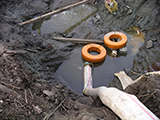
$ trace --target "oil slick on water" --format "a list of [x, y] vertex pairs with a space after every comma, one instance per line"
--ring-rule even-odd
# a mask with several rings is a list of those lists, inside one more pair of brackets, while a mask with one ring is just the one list
[[[123, 68], [131, 69], [132, 67], [134, 58], [138, 51], [141, 46], [143, 45], [144, 41], [144, 34], [139, 31], [140, 32], [137, 32], [138, 28], [133, 27], [126, 29], [125, 28], [124, 32], [127, 36], [128, 40], [127, 45], [127, 55], [120, 56], [116, 58], [109, 56], [109, 54], [108, 54], [103, 62], [96, 64], [94, 64], [94, 71], [92, 76], [93, 78], [93, 87], [96, 87], [109, 85], [110, 81], [113, 80], [114, 76], [114, 72], [115, 73], [125, 69]], [[57, 71], [56, 70], [56, 74], [58, 74], [69, 86], [71, 88], [78, 93], [82, 93], [83, 87], [83, 66], [85, 61], [82, 59], [81, 54], [81, 50], [83, 46], [81, 46], [76, 48], [71, 52], [73, 52], [68, 60], [64, 61]], [[109, 49], [104, 46], [108, 51]]]

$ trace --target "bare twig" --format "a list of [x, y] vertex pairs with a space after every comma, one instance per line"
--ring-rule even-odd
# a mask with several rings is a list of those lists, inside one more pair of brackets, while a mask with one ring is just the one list
[[69, 113], [65, 107], [61, 104], [62, 108], [69, 114]]
[[27, 93], [27, 90], [24, 90], [25, 97], [25, 101], [28, 105]]
[[149, 95], [150, 94], [146, 94], [138, 96], [138, 98], [145, 97]]
[[16, 101], [21, 107], [25, 108], [25, 106], [19, 101], [15, 99], [13, 100]]
[[103, 108], [102, 110], [106, 116], [108, 116], [105, 110]]
[[135, 72], [131, 70], [130, 70], [133, 74], [142, 75], [142, 74]]
[[157, 91], [155, 90], [152, 94], [147, 97], [143, 102], [144, 103], [150, 99]]
[[8, 84], [2, 81], [0, 81], [2, 85], [3, 83], [4, 85], [9, 86], [16, 89], [20, 90], [22, 88], [14, 86], [10, 84]]
[[48, 114], [42, 119], [45, 120], [49, 120], [49, 119], [55, 112], [62, 104], [67, 98], [67, 96], [54, 110], [54, 111], [49, 114]]
[[16, 91], [12, 90], [1, 84], [0, 85], [0, 90], [1, 90], [11, 95], [18, 96], [20, 96]]
[[160, 89], [154, 89], [158, 92], [160, 92]]
[[29, 92], [32, 98], [33, 99], [34, 99], [33, 95], [30, 89], [29, 88]]
[[33, 103], [32, 105], [36, 113], [37, 112], [38, 114], [42, 113], [42, 109], [40, 108], [38, 107], [40, 106], [35, 106]]
[[17, 51], [11, 50], [6, 50], [6, 52], [4, 53], [12, 55], [17, 54]]
[[26, 48], [28, 49], [24, 49], [30, 52], [37, 53], [37, 51], [30, 49]]

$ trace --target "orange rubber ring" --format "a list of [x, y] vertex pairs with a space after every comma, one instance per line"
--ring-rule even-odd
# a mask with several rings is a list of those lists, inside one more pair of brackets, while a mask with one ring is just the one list
[[[104, 60], [107, 52], [106, 51], [104, 47], [100, 45], [96, 44], [89, 44], [87, 45], [86, 45], [83, 47], [81, 52], [82, 54], [83, 59], [89, 62], [94, 63], [98, 63]], [[99, 53], [98, 55], [92, 55], [88, 52], [90, 51], [95, 51]]]
[[[124, 33], [120, 32], [113, 31], [115, 32], [110, 32], [104, 36], [104, 44], [108, 47], [114, 49], [119, 49], [125, 47], [127, 42], [127, 37]], [[112, 38], [117, 38], [121, 40], [117, 42], [115, 42], [111, 41]]]

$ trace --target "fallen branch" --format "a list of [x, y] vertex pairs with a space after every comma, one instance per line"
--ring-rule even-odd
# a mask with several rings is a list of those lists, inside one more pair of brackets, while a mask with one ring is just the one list
[[15, 97], [20, 97], [20, 96], [16, 91], [12, 90], [1, 84], [0, 85], [0, 90], [4, 92], [10, 94], [8, 95], [13, 95]]
[[24, 49], [30, 52], [37, 53], [37, 51], [30, 49], [26, 48], [28, 49]]
[[64, 101], [68, 98], [66, 97], [54, 110], [54, 111], [47, 115], [45, 117], [43, 120], [49, 120], [49, 119], [55, 112], [62, 104], [64, 102], [66, 102]]
[[106, 116], [108, 116], [105, 110], [103, 108], [102, 110]]
[[69, 114], [70, 114], [65, 107], [61, 104], [62, 108]]
[[14, 99], [14, 101], [18, 103], [21, 107], [26, 108], [19, 100]]
[[25, 91], [24, 89], [25, 99], [25, 101], [28, 105], [27, 93], [26, 89]]
[[83, 4], [89, 2], [89, 0], [85, 0], [81, 1], [77, 3], [75, 3], [71, 5], [66, 6], [57, 10], [50, 12], [40, 16], [26, 21], [21, 23], [19, 23], [19, 25], [23, 25], [31, 23], [39, 20], [42, 19], [46, 18], [55, 14], [63, 11], [72, 7], [79, 6], [77, 5]]
[[101, 40], [100, 40], [86, 39], [75, 38], [71, 38], [57, 37], [52, 37], [52, 39], [63, 41], [69, 41], [79, 43], [105, 43]]
[[141, 76], [142, 74], [135, 72], [133, 70], [129, 70], [134, 74], [136, 74]]
[[4, 82], [0, 81], [0, 83], [5, 85], [8, 86], [12, 87], [12, 88], [20, 90], [22, 88], [14, 86], [10, 84], [8, 84]]
[[148, 96], [149, 94], [148, 93], [143, 95], [138, 96], [138, 98], [140, 98]]
[[33, 99], [34, 99], [33, 95], [30, 89], [29, 88], [29, 92], [32, 98]]
[[147, 103], [145, 102], [147, 101], [158, 91], [156, 90], [144, 100], [143, 103]]

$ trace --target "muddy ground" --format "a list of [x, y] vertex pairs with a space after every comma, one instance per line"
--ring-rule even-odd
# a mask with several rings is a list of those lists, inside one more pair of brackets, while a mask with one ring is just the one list
[[[135, 58], [133, 66], [131, 70], [125, 69], [126, 73], [134, 80], [140, 76], [140, 75], [150, 71], [160, 71], [160, 17], [159, 13], [160, 9], [159, 4], [160, 6], [159, 0], [117, 0], [119, 10], [111, 14], [104, 6], [104, 2], [101, 0], [89, 3], [95, 5], [98, 9], [97, 13], [86, 21], [84, 21], [69, 33], [62, 33], [56, 32], [40, 36], [31, 34], [31, 24], [20, 26], [17, 24], [24, 21], [70, 4], [80, 1], [81, 0], [25, 0], [21, 1], [17, 0], [1, 0], [0, 3], [0, 66], [0, 118], [4, 120], [40, 120], [44, 119], [61, 120], [119, 120], [120, 118], [114, 114], [111, 110], [102, 104], [98, 98], [89, 97], [77, 94], [65, 86], [54, 73], [63, 62], [64, 60], [68, 58], [72, 51], [78, 44], [67, 42], [61, 42], [50, 39], [52, 36], [75, 37], [93, 39], [103, 39], [103, 37], [106, 33], [114, 30], [119, 31], [126, 29], [132, 26], [138, 27], [140, 31], [145, 32], [146, 39], [144, 45], [140, 48], [138, 53]], [[135, 87], [127, 92], [134, 94], [155, 114], [160, 118], [160, 77], [147, 77], [143, 85], [139, 84]], [[122, 89], [120, 83], [114, 84], [111, 81], [110, 85]], [[117, 81], [119, 80], [115, 77], [113, 81]]]

